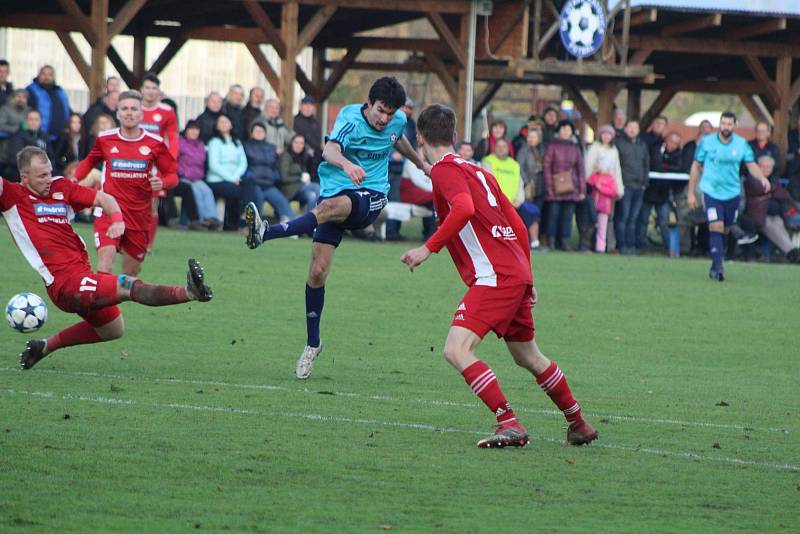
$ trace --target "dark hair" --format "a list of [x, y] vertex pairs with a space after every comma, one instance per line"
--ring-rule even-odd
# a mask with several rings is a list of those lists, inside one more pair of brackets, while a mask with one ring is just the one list
[[506, 123], [502, 120], [494, 120], [490, 125], [490, 134], [491, 136], [491, 131], [494, 127], [498, 125], [502, 126], [504, 131], [503, 136], [509, 135], [508, 134], [508, 128]]
[[186, 135], [186, 131], [191, 128], [194, 128], [199, 130], [201, 129], [200, 124], [197, 120], [193, 119], [189, 119], [191, 120], [188, 120], [184, 128], [183, 132], [184, 138]]
[[551, 111], [557, 114], [558, 114], [558, 110], [555, 108], [551, 106], [549, 106], [544, 110], [543, 115], [545, 115]]
[[5, 66], [10, 67], [10, 65], [8, 61], [4, 59], [0, 59], [0, 66]]
[[33, 108], [28, 108], [25, 114], [26, 118], [33, 113], [35, 113], [39, 115], [41, 118], [41, 114], [37, 109]]
[[627, 128], [627, 125], [631, 123], [635, 123], [639, 124], [639, 120], [637, 118], [631, 117], [626, 120], [625, 125]]
[[720, 117], [720, 121], [725, 118], [729, 118], [733, 120], [734, 124], [736, 124], [737, 120], [736, 116], [733, 112], [729, 111], [726, 111], [722, 113]]
[[292, 148], [293, 143], [296, 138], [301, 138], [305, 141], [305, 137], [301, 134], [295, 133], [291, 138], [287, 146], [287, 151], [293, 161], [299, 165], [305, 173], [308, 169], [308, 156], [305, 148], [299, 153], [294, 152]]
[[160, 87], [160, 81], [156, 74], [152, 72], [148, 72], [143, 76], [142, 81], [142, 86], [146, 80], [154, 83], [155, 84]]
[[17, 167], [20, 173], [27, 172], [30, 170], [30, 166], [33, 158], [38, 158], [42, 161], [50, 161], [46, 151], [36, 146], [27, 146], [19, 151], [16, 156]]
[[566, 126], [570, 128], [573, 134], [575, 133], [575, 125], [570, 121], [565, 119], [558, 122], [557, 125], [559, 131], [562, 127]]
[[404, 88], [395, 77], [382, 77], [375, 81], [369, 91], [368, 98], [370, 104], [374, 104], [376, 101], [380, 101], [396, 110], [400, 108], [406, 102], [406, 93]]
[[177, 104], [173, 99], [169, 98], [163, 98], [160, 102], [172, 108], [175, 113], [177, 114]]
[[452, 146], [456, 127], [456, 116], [454, 111], [450, 107], [440, 104], [435, 103], [426, 107], [419, 116], [417, 122], [417, 127], [418, 131], [425, 141], [434, 146]]
[[266, 134], [266, 127], [264, 123], [257, 121], [252, 123], [249, 129], [249, 132], [252, 136], [252, 133], [256, 127], [258, 127], [265, 131]]
[[[68, 120], [65, 123], [64, 132], [68, 134], [70, 133], [70, 126], [71, 120], [73, 117], [77, 117], [81, 120], [81, 124], [83, 127], [83, 122], [82, 115], [74, 111], [69, 114]], [[85, 128], [81, 128], [81, 132], [77, 135], [81, 135], [84, 129]]]
[[233, 129], [233, 122], [229, 114], [224, 113], [220, 113], [215, 120], [214, 128], [214, 132], [211, 138], [217, 138], [224, 142], [225, 140], [223, 136], [216, 126], [220, 118], [226, 118], [230, 122], [232, 127], [230, 132], [228, 134], [235, 145], [242, 145], [238, 137], [235, 133]]
[[669, 122], [668, 118], [664, 115], [658, 115], [655, 120], [656, 120], [660, 119], [665, 121], [667, 123]]

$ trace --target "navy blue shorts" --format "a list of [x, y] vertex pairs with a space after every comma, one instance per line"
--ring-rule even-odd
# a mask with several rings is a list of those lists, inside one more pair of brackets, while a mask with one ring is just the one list
[[722, 222], [726, 228], [733, 225], [737, 218], [740, 201], [739, 195], [729, 200], [719, 200], [704, 193], [704, 201], [706, 217], [709, 223], [718, 222]]
[[344, 190], [334, 195], [326, 197], [320, 197], [319, 204], [327, 199], [346, 195], [352, 202], [351, 213], [345, 221], [340, 223], [327, 222], [319, 225], [314, 232], [314, 241], [328, 244], [338, 247], [342, 239], [345, 230], [356, 230], [365, 228], [374, 222], [387, 203], [386, 194], [364, 188], [353, 190]]

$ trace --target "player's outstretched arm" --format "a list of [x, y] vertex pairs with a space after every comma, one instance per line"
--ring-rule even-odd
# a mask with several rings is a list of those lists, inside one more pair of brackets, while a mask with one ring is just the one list
[[451, 206], [450, 211], [443, 223], [422, 247], [409, 250], [401, 257], [401, 261], [407, 265], [411, 271], [427, 259], [433, 253], [437, 253], [452, 239], [456, 236], [474, 214], [475, 210], [472, 198], [468, 190], [456, 194], [453, 198], [448, 200]]
[[752, 176], [757, 179], [760, 180], [764, 187], [764, 192], [766, 193], [770, 191], [771, 185], [767, 177], [765, 177], [760, 168], [755, 162], [747, 162], [746, 165], [747, 169]]
[[107, 231], [107, 236], [113, 239], [122, 236], [125, 230], [125, 226], [121, 210], [115, 198], [108, 194], [98, 190], [94, 203], [94, 207], [99, 207], [103, 209], [104, 213], [108, 214], [112, 222]]
[[340, 144], [329, 140], [325, 145], [322, 156], [325, 161], [332, 165], [336, 166], [342, 169], [352, 182], [358, 187], [366, 177], [366, 173], [360, 166], [356, 165], [346, 158], [343, 153]]
[[431, 165], [423, 161], [419, 154], [415, 151], [405, 135], [402, 135], [395, 144], [395, 148], [405, 157], [411, 161], [418, 168], [423, 171], [426, 175], [430, 175]]

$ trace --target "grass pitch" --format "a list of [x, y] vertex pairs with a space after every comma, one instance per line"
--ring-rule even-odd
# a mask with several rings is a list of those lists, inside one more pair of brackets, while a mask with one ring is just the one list
[[[294, 379], [293, 365], [305, 342], [304, 283], [310, 250], [310, 240], [270, 242], [257, 251], [246, 250], [239, 235], [159, 232], [156, 255], [146, 260], [142, 278], [159, 283], [183, 283], [187, 256], [199, 258], [217, 295], [211, 303], [159, 309], [123, 304], [127, 335], [114, 343], [63, 350], [28, 372], [17, 371], [17, 358], [26, 338], [3, 326], [0, 335], [0, 531], [268, 531], [272, 532], [419, 531], [471, 532], [506, 531], [752, 531], [800, 529], [800, 446], [798, 319], [800, 268], [780, 265], [729, 264], [724, 285], [707, 280], [708, 261], [550, 253], [534, 256], [534, 273], [541, 299], [536, 308], [537, 339], [543, 351], [560, 364], [601, 439], [588, 448], [564, 445], [565, 422], [530, 376], [514, 366], [499, 340], [487, 338], [479, 353], [491, 366], [533, 440], [522, 450], [478, 450], [474, 443], [492, 430], [493, 418], [440, 355], [452, 313], [465, 289], [446, 254], [433, 258], [412, 275], [398, 260], [405, 246], [346, 241], [336, 255], [322, 326], [325, 350], [308, 382]], [[27, 290], [46, 296], [40, 281], [5, 235], [0, 240], [0, 298]], [[76, 321], [51, 305], [45, 336]], [[88, 244], [91, 228], [78, 226]]]

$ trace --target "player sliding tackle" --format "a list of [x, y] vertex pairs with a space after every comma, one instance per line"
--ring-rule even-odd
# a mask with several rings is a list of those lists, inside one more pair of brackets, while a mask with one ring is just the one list
[[272, 226], [259, 218], [260, 206], [251, 203], [246, 206], [245, 215], [249, 229], [246, 244], [253, 250], [267, 240], [314, 232], [311, 263], [306, 290], [307, 344], [296, 365], [296, 378], [305, 379], [310, 375], [315, 360], [322, 350], [319, 325], [324, 303], [325, 283], [329, 273], [334, 253], [341, 241], [345, 230], [363, 229], [373, 223], [387, 203], [388, 183], [388, 158], [395, 148], [422, 170], [428, 169], [403, 134], [407, 120], [405, 114], [398, 108], [406, 102], [405, 90], [394, 77], [385, 77], [377, 80], [369, 90], [368, 103], [345, 106], [340, 112], [323, 150], [323, 161], [318, 168], [322, 189], [319, 204], [305, 215], [288, 222]]
[[79, 186], [62, 177], [53, 177], [51, 164], [45, 151], [35, 147], [26, 147], [18, 154], [17, 159], [22, 183], [12, 183], [0, 178], [0, 208], [17, 246], [33, 268], [42, 276], [51, 300], [63, 311], [80, 315], [82, 321], [46, 339], [29, 341], [20, 358], [21, 369], [29, 369], [48, 354], [65, 347], [102, 342], [120, 338], [124, 332], [124, 322], [117, 304], [128, 300], [149, 306], [160, 306], [184, 303], [194, 300], [210, 301], [214, 293], [204, 282], [203, 270], [194, 259], [190, 259], [186, 286], [151, 285], [128, 275], [117, 276], [92, 271], [84, 243], [70, 226], [72, 212], [90, 207], [102, 208], [111, 221], [106, 231], [108, 239], [118, 239], [125, 233], [125, 224], [118, 204], [114, 198], [106, 193]]
[[423, 246], [408, 251], [400, 258], [412, 271], [446, 245], [462, 278], [469, 288], [456, 310], [444, 347], [445, 359], [460, 372], [467, 383], [497, 418], [498, 427], [493, 435], [478, 442], [478, 448], [525, 446], [530, 439], [506, 399], [492, 370], [474, 354], [482, 339], [490, 330], [503, 339], [516, 363], [531, 372], [539, 385], [564, 414], [568, 423], [567, 440], [572, 445], [588, 444], [599, 435], [582, 417], [581, 407], [574, 397], [560, 368], [540, 352], [535, 341], [532, 309], [537, 297], [533, 284], [526, 227], [490, 173], [452, 153], [456, 122], [454, 110], [442, 105], [434, 104], [424, 110], [418, 120], [418, 141], [426, 161], [433, 164], [431, 172], [435, 208], [440, 220], [440, 227]]

